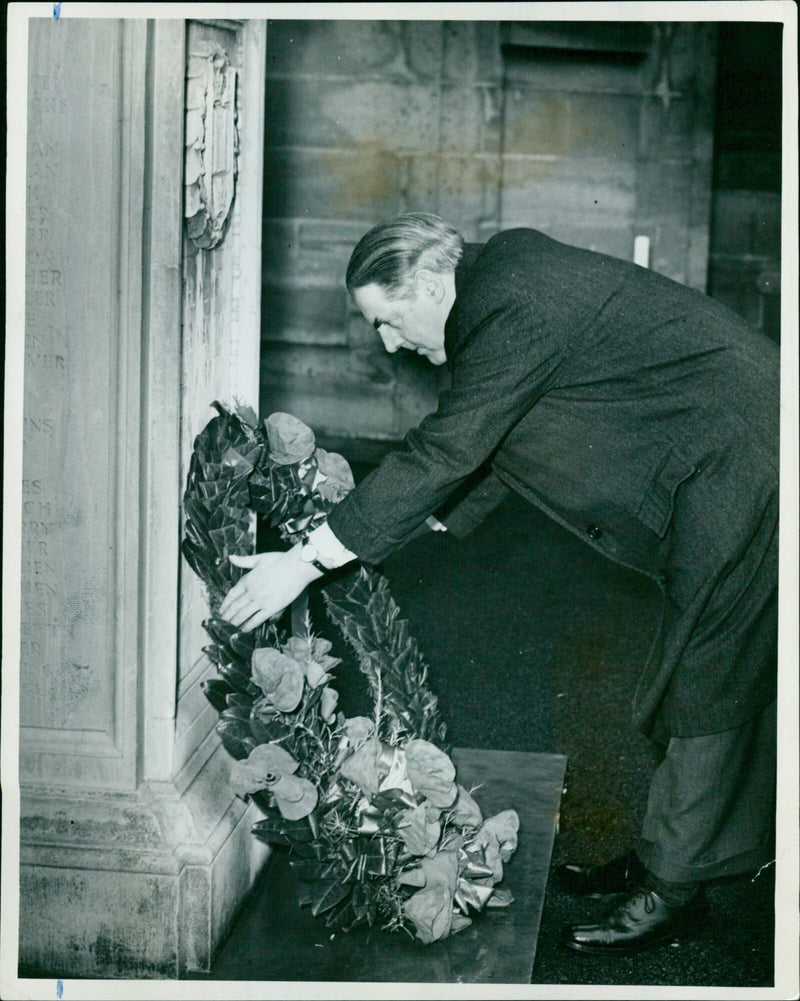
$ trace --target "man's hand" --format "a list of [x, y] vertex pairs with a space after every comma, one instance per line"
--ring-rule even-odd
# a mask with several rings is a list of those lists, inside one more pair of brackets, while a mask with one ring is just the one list
[[244, 632], [253, 630], [267, 620], [277, 616], [314, 580], [323, 575], [317, 568], [299, 558], [299, 545], [286, 552], [271, 552], [247, 556], [229, 556], [230, 561], [237, 566], [250, 569], [227, 594], [220, 607], [219, 615]]

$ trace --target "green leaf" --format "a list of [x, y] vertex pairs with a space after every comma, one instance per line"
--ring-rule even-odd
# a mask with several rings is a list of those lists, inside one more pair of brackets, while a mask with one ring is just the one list
[[244, 725], [238, 720], [220, 720], [215, 727], [225, 749], [237, 760], [245, 759], [258, 744], [250, 733], [249, 726]]
[[288, 839], [289, 843], [296, 844], [313, 842], [314, 837], [307, 819], [296, 821], [291, 821], [284, 818], [276, 811], [271, 811], [269, 816], [254, 825], [253, 830], [263, 834], [268, 834]]
[[361, 916], [357, 914], [351, 899], [346, 899], [338, 903], [328, 914], [324, 925], [329, 928], [340, 929], [346, 933], [366, 921], [365, 916]]
[[[283, 849], [292, 847], [292, 842], [285, 836], [268, 831], [257, 830], [256, 825], [251, 830], [251, 834], [259, 840], [275, 848], [279, 848]], [[251, 798], [255, 799], [255, 794]]]
[[242, 724], [242, 734], [243, 736], [250, 732], [250, 709], [248, 705], [235, 703], [226, 707], [220, 715], [220, 722], [237, 722]]
[[216, 643], [224, 646], [227, 645], [232, 634], [236, 631], [234, 626], [219, 617], [214, 616], [203, 621], [202, 625]]
[[325, 842], [318, 841], [300, 842], [299, 840], [293, 843], [292, 851], [302, 858], [321, 860], [327, 858], [329, 851], [329, 847]]
[[233, 690], [227, 697], [227, 707], [240, 706], [252, 707], [254, 699], [251, 695]]
[[250, 695], [253, 689], [252, 688], [249, 675], [244, 672], [239, 664], [233, 663], [228, 664], [222, 664], [218, 666], [219, 673], [226, 682], [233, 688], [244, 695]]
[[253, 708], [249, 716], [249, 723], [252, 734], [259, 743], [265, 743], [283, 740], [291, 733], [291, 729], [279, 719], [268, 715]]
[[222, 712], [226, 708], [227, 702], [227, 698], [233, 690], [223, 679], [207, 679], [200, 684], [208, 700], [211, 704], [218, 712]]
[[255, 637], [252, 633], [233, 632], [229, 638], [229, 644], [232, 651], [245, 662], [249, 663], [255, 647]]
[[296, 895], [299, 907], [307, 907], [312, 903], [313, 897], [313, 883], [300, 881], [297, 885], [296, 891]]
[[446, 729], [439, 714], [437, 701], [425, 686], [427, 671], [414, 641], [410, 638], [407, 621], [399, 618], [399, 609], [391, 597], [387, 579], [364, 568], [347, 584], [327, 588], [325, 594], [326, 607], [330, 616], [356, 651], [361, 669], [370, 681], [374, 697], [377, 684], [377, 668], [381, 670], [384, 708], [400, 728], [411, 735], [431, 739], [443, 746]]
[[414, 666], [414, 650], [409, 644], [400, 652], [395, 654], [393, 661], [394, 670], [405, 677], [405, 673]]
[[295, 858], [297, 859], [291, 859], [289, 864], [300, 879], [305, 880], [316, 881], [321, 879], [326, 868], [325, 863], [314, 860]]
[[312, 885], [312, 913], [316, 916], [335, 906], [349, 894], [349, 888], [336, 880], [322, 881]]
[[189, 538], [184, 538], [181, 544], [181, 551], [191, 568], [201, 580], [207, 581], [206, 555], [204, 550], [198, 547]]

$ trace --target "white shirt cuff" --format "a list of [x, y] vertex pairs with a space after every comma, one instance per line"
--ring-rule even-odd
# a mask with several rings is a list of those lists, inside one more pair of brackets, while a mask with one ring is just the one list
[[308, 535], [308, 540], [317, 550], [321, 562], [331, 569], [337, 568], [353, 560], [357, 559], [356, 555], [343, 546], [325, 521]]

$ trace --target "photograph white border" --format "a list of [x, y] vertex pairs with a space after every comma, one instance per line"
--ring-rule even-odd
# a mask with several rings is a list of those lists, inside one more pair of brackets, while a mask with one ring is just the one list
[[172, 18], [482, 20], [775, 21], [784, 24], [784, 44], [781, 329], [781, 531], [780, 554], [778, 842], [776, 856], [776, 983], [773, 989], [530, 985], [517, 986], [251, 982], [136, 980], [63, 980], [63, 1001], [79, 998], [359, 998], [639, 998], [797, 998], [800, 924], [798, 920], [798, 654], [800, 646], [798, 635], [798, 276], [797, 7], [788, 0], [741, 0], [647, 3], [630, 0], [624, 3], [388, 3], [380, 4], [60, 3], [11, 3], [7, 12], [7, 89], [6, 308], [5, 407], [3, 509], [2, 786], [2, 907], [0, 911], [0, 996], [6, 999], [56, 998], [56, 980], [17, 978], [19, 858], [18, 717], [19, 682], [22, 448], [21, 441], [24, 340], [27, 23], [30, 18], [51, 17], [56, 6], [61, 18]]

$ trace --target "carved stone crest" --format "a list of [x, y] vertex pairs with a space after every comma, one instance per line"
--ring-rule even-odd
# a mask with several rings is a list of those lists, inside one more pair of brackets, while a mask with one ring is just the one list
[[237, 73], [223, 48], [213, 42], [198, 42], [188, 56], [187, 75], [185, 137], [185, 186], [184, 215], [187, 235], [198, 248], [210, 249], [218, 245], [223, 238], [235, 195], [238, 151], [237, 108]]

